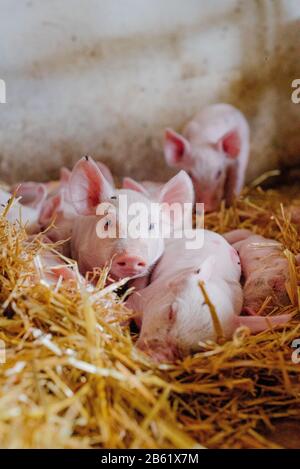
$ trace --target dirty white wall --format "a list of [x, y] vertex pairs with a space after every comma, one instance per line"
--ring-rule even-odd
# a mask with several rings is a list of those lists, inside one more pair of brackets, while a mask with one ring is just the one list
[[163, 180], [169, 174], [164, 165], [161, 148], [162, 133], [165, 126], [181, 127], [185, 121], [204, 105], [222, 100], [239, 106], [250, 120], [252, 132], [252, 152], [248, 178], [252, 178], [263, 171], [278, 166], [282, 160], [293, 165], [300, 154], [300, 105], [291, 104], [291, 81], [300, 77], [300, 0], [25, 0], [0, 0], [0, 78], [6, 81], [8, 103], [0, 105], [0, 165], [1, 179], [46, 178], [57, 175], [57, 167], [63, 163], [69, 166], [81, 156], [88, 153], [110, 164], [116, 173]]

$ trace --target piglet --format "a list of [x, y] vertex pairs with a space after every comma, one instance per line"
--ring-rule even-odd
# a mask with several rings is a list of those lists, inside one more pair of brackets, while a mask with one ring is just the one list
[[20, 201], [22, 205], [28, 206], [39, 210], [41, 209], [46, 199], [60, 191], [61, 187], [67, 185], [69, 180], [71, 172], [67, 168], [63, 167], [60, 170], [60, 180], [52, 180], [44, 183], [31, 181], [20, 182], [12, 185], [10, 189], [10, 192], [15, 194], [16, 197], [20, 197]]
[[[70, 257], [71, 255], [71, 245], [70, 243], [74, 219], [78, 216], [78, 214], [71, 199], [70, 190], [70, 182], [72, 172], [65, 168], [62, 168], [60, 174], [60, 179], [56, 185], [52, 186], [52, 190], [43, 204], [40, 213], [38, 221], [40, 226], [41, 231], [46, 231], [48, 237], [53, 243], [62, 242], [57, 248], [59, 252], [65, 256]], [[114, 189], [114, 183], [112, 175], [107, 166], [102, 163], [97, 161], [95, 164], [102, 172], [106, 179]]]
[[25, 227], [27, 232], [31, 234], [35, 233], [39, 231], [38, 216], [39, 218], [39, 208], [35, 208], [29, 205], [22, 205], [20, 202], [21, 198], [13, 196], [12, 194], [4, 190], [0, 189], [0, 204], [2, 207], [2, 215], [6, 217], [11, 223], [20, 222]]
[[151, 275], [151, 283], [145, 288], [135, 293], [129, 298], [127, 306], [137, 313], [142, 313], [142, 327], [137, 346], [148, 353], [157, 361], [172, 361], [189, 352], [198, 350], [200, 341], [216, 338], [215, 323], [199, 283], [203, 282], [207, 294], [214, 305], [222, 331], [225, 337], [230, 337], [238, 324], [238, 316], [242, 307], [242, 292], [239, 280], [241, 272], [238, 254], [220, 235], [204, 230], [204, 246], [196, 249], [186, 249], [186, 239], [171, 239], [167, 241], [164, 254]]
[[[290, 300], [286, 290], [285, 285], [289, 278], [288, 260], [284, 254], [284, 248], [280, 243], [272, 239], [268, 239], [255, 234], [248, 230], [235, 230], [224, 235], [225, 239], [236, 249], [240, 256], [244, 281], [244, 285], [243, 289], [244, 295], [244, 311], [253, 315], [257, 314], [268, 297], [272, 299], [266, 310], [272, 309], [276, 305], [286, 306], [290, 304]], [[296, 261], [300, 262], [300, 258], [298, 255]], [[286, 319], [289, 319], [288, 314]]]
[[60, 181], [50, 181], [45, 183], [29, 181], [17, 183], [10, 187], [10, 194], [2, 190], [1, 197], [3, 201], [9, 200], [11, 194], [14, 194], [15, 200], [8, 214], [8, 219], [11, 221], [15, 221], [19, 219], [21, 211], [22, 216], [22, 220], [26, 225], [26, 229], [29, 234], [36, 233], [46, 227], [41, 224], [42, 214], [45, 210], [45, 206], [49, 210], [49, 202], [51, 199], [51, 204], [54, 196], [61, 192], [62, 188], [67, 186], [70, 174], [69, 169], [62, 167], [60, 173]]
[[[72, 258], [78, 261], [80, 271], [84, 274], [94, 268], [103, 267], [110, 264], [110, 274], [114, 279], [142, 277], [147, 276], [152, 267], [162, 255], [164, 248], [164, 240], [159, 234], [155, 235], [156, 227], [164, 217], [164, 211], [160, 207], [172, 205], [174, 203], [193, 203], [193, 187], [190, 179], [184, 171], [180, 173], [167, 183], [163, 187], [158, 198], [159, 203], [153, 204], [150, 199], [140, 192], [129, 189], [115, 189], [104, 176], [98, 166], [89, 156], [80, 160], [73, 169], [70, 181], [70, 195], [74, 207], [78, 215], [74, 220], [71, 238], [71, 250]], [[135, 216], [129, 214], [130, 208], [136, 203], [147, 209], [148, 221], [144, 235], [135, 237], [126, 228], [133, 220]], [[121, 204], [121, 199], [126, 201], [128, 211], [119, 211]], [[110, 211], [117, 215], [114, 219], [107, 219]], [[172, 219], [173, 223], [176, 224], [176, 219]]]
[[298, 233], [300, 230], [300, 206], [294, 205], [292, 205], [289, 210], [291, 222], [296, 226]]
[[33, 182], [26, 182], [14, 185], [11, 189], [11, 192], [15, 194], [15, 196], [19, 198], [21, 204], [25, 206], [30, 207], [39, 211], [41, 208], [47, 196], [47, 189], [46, 184]]
[[186, 170], [193, 180], [196, 196], [196, 202], [204, 203], [206, 212], [214, 211], [219, 208], [221, 202], [224, 198], [227, 204], [231, 203], [234, 196], [239, 195], [243, 187], [249, 154], [249, 126], [243, 114], [231, 105], [225, 104], [216, 104], [205, 108], [192, 119], [185, 127], [182, 134], [177, 133], [171, 129], [165, 129], [164, 152], [166, 162], [169, 166]]
[[[40, 212], [38, 222], [42, 231], [47, 230], [47, 236], [52, 242], [65, 241], [71, 237], [73, 221], [77, 214], [72, 202], [69, 189], [71, 176], [72, 172], [63, 166], [60, 171], [60, 177], [59, 181], [54, 181], [47, 183], [48, 194], [46, 199], [43, 203]], [[108, 167], [101, 162], [96, 161], [96, 164], [101, 171], [107, 181], [114, 187], [114, 183], [112, 175]], [[64, 256], [70, 256], [70, 243], [64, 242], [59, 249]]]
[[[137, 343], [138, 347], [147, 353], [156, 361], [173, 361], [190, 352], [199, 351], [201, 342], [222, 337], [229, 340], [238, 327], [245, 326], [255, 333], [276, 325], [286, 322], [286, 318], [243, 317], [239, 315], [242, 309], [243, 297], [240, 282], [241, 269], [238, 253], [220, 235], [204, 230], [204, 243], [202, 248], [187, 250], [184, 238], [180, 240], [173, 239], [168, 242], [163, 256], [153, 271], [150, 284], [145, 288], [133, 294], [127, 302], [127, 306], [143, 316], [141, 320], [142, 324], [140, 336]], [[212, 309], [209, 304], [213, 305]]]
[[74, 264], [68, 263], [61, 257], [56, 253], [49, 250], [42, 249], [39, 254], [35, 255], [34, 261], [36, 272], [34, 277], [34, 281], [40, 281], [48, 286], [57, 284], [60, 279], [64, 281], [73, 281], [76, 283], [80, 282], [84, 284], [84, 280], [76, 270], [76, 266]]

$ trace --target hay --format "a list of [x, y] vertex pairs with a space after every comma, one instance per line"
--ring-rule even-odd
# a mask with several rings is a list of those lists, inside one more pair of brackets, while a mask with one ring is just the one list
[[[269, 448], [278, 447], [277, 443], [266, 437], [266, 430], [271, 436], [274, 423], [281, 419], [298, 419], [300, 415], [300, 365], [292, 362], [292, 341], [300, 337], [300, 323], [295, 319], [287, 326], [252, 336], [247, 329], [238, 329], [232, 341], [224, 343], [203, 343], [201, 352], [173, 365], [154, 366], [143, 354], [134, 349], [134, 338], [124, 320], [130, 313], [114, 293], [115, 285], [104, 290], [106, 272], [101, 274], [94, 292], [89, 292], [84, 285], [76, 282], [65, 284], [61, 282], [52, 287], [33, 281], [35, 255], [43, 248], [39, 236], [28, 243], [24, 229], [17, 225], [11, 225], [2, 217], [0, 221], [0, 298], [2, 307], [0, 311], [0, 337], [6, 345], [6, 363], [0, 365], [0, 446], [7, 448], [93, 448], [97, 447], [110, 448]], [[299, 287], [299, 272], [295, 268], [292, 255], [300, 251], [300, 240], [296, 227], [290, 223], [290, 215], [284, 208], [292, 199], [295, 205], [300, 204], [300, 193], [293, 189], [263, 192], [259, 187], [247, 192], [229, 209], [222, 208], [219, 212], [206, 217], [206, 226], [221, 233], [237, 227], [249, 228], [283, 243], [290, 263], [290, 281], [287, 286], [291, 301], [291, 306], [275, 310], [275, 314], [291, 312], [297, 314], [300, 302]]]

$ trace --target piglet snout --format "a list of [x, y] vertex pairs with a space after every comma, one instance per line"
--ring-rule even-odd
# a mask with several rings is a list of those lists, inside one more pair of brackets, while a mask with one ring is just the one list
[[138, 256], [132, 256], [124, 254], [116, 257], [113, 262], [111, 272], [119, 277], [130, 277], [143, 274], [147, 271], [147, 262], [142, 257]]
[[157, 364], [162, 363], [171, 363], [182, 357], [178, 349], [175, 344], [170, 343], [167, 338], [163, 343], [156, 340], [150, 340], [139, 338], [136, 344], [137, 348], [142, 351], [146, 354]]
[[220, 204], [221, 200], [220, 201], [219, 195], [216, 191], [211, 189], [207, 190], [203, 190], [203, 188], [201, 184], [200, 186], [198, 182], [191, 174], [192, 181], [193, 181], [196, 198], [196, 200], [204, 204], [204, 211], [207, 213], [217, 210]]
[[202, 197], [199, 199], [204, 205], [204, 210], [207, 214], [207, 212], [212, 212], [218, 209], [219, 203], [220, 205], [220, 199], [219, 201], [215, 194], [204, 193], [200, 196]]

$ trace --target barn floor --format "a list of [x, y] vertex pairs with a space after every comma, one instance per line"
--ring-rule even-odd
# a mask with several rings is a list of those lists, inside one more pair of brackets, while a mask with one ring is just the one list
[[[96, 448], [174, 448], [195, 447], [224, 448], [261, 448], [300, 447], [300, 365], [292, 362], [292, 342], [300, 336], [300, 322], [295, 318], [287, 326], [252, 336], [244, 329], [239, 329], [232, 340], [224, 344], [204, 343], [201, 352], [173, 365], [162, 365], [156, 367], [134, 348], [134, 339], [127, 326], [120, 326], [120, 318], [131, 316], [111, 289], [105, 289], [105, 272], [101, 275], [94, 293], [90, 293], [81, 285], [73, 283], [51, 287], [33, 281], [34, 267], [33, 258], [42, 246], [39, 237], [27, 244], [25, 231], [18, 226], [11, 226], [3, 216], [0, 220], [0, 299], [2, 306], [0, 314], [0, 338], [6, 349], [6, 362], [0, 365], [0, 446], [7, 448]], [[274, 314], [293, 312], [297, 317], [300, 301], [300, 272], [295, 268], [293, 254], [300, 252], [300, 239], [296, 226], [291, 221], [291, 205], [300, 207], [300, 189], [298, 184], [276, 190], [255, 188], [245, 191], [242, 197], [229, 209], [223, 209], [206, 217], [206, 227], [221, 233], [238, 227], [251, 228], [264, 235], [279, 240], [284, 244], [290, 265], [290, 281], [287, 287], [291, 301], [290, 307], [275, 307]]]

